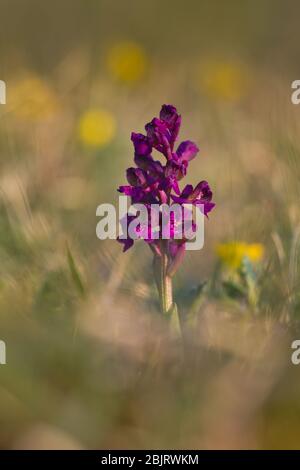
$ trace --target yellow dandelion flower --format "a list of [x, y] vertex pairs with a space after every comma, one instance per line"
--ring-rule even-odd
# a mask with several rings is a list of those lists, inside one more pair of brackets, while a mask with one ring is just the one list
[[201, 92], [216, 100], [220, 99], [233, 102], [237, 101], [243, 97], [246, 93], [249, 85], [249, 80], [245, 69], [241, 64], [232, 62], [217, 62], [210, 61], [202, 64], [199, 68], [198, 78]]
[[29, 76], [12, 85], [9, 95], [9, 105], [13, 113], [19, 118], [30, 120], [35, 120], [46, 119], [58, 112], [60, 107], [57, 96], [48, 84], [36, 76]]
[[257, 263], [262, 260], [264, 253], [264, 248], [262, 244], [257, 243], [253, 244], [249, 244], [242, 242], [230, 242], [226, 243], [218, 244], [216, 248], [216, 252], [219, 258], [223, 264], [230, 268], [234, 270], [238, 269], [241, 265], [242, 261], [244, 257], [248, 257], [252, 263]]
[[86, 146], [98, 148], [103, 147], [107, 145], [111, 142], [115, 135], [116, 131], [116, 122], [114, 117], [109, 111], [101, 109], [90, 109], [84, 113], [81, 117], [79, 121], [78, 131], [81, 142], [85, 144]]
[[120, 42], [109, 49], [107, 56], [107, 67], [110, 74], [115, 79], [128, 84], [132, 84], [141, 80], [145, 75], [147, 67], [147, 58], [144, 49], [139, 45], [133, 42]]

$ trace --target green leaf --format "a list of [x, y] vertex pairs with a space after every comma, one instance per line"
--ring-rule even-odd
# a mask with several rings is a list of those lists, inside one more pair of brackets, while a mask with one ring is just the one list
[[73, 256], [67, 243], [67, 256], [68, 264], [73, 282], [78, 292], [81, 297], [85, 297], [86, 293], [86, 292], [83, 281], [82, 281], [80, 273], [77, 267]]
[[228, 297], [229, 297], [235, 300], [242, 299], [246, 297], [246, 293], [243, 287], [235, 282], [230, 280], [222, 281], [222, 285]]
[[186, 318], [186, 319], [190, 324], [195, 318], [197, 313], [199, 312], [202, 305], [204, 301], [206, 295], [208, 291], [208, 283], [206, 280], [197, 286], [197, 289], [187, 313]]

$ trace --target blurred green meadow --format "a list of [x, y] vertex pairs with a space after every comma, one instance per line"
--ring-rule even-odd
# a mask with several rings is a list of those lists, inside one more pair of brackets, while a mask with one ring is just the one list
[[[0, 448], [25, 449], [65, 448], [140, 449], [230, 449], [300, 448], [300, 366], [291, 364], [291, 341], [300, 338], [300, 275], [299, 268], [300, 218], [300, 109], [291, 103], [291, 84], [300, 74], [299, 2], [275, 0], [215, 1], [60, 0], [1, 0], [0, 79], [7, 83], [7, 104], [0, 107], [0, 339], [6, 342], [7, 365], [0, 365]], [[132, 164], [131, 131], [142, 132], [142, 125], [158, 113], [163, 102], [176, 105], [183, 118], [181, 140], [191, 138], [201, 149], [193, 163], [186, 182], [209, 180], [217, 206], [206, 222], [204, 250], [188, 253], [175, 281], [174, 296], [179, 306], [184, 333], [182, 341], [159, 314], [158, 299], [153, 280], [151, 251], [141, 242], [124, 255], [119, 244], [111, 240], [99, 241], [96, 236], [96, 207], [103, 202], [117, 203], [117, 187], [125, 182], [125, 169]]]

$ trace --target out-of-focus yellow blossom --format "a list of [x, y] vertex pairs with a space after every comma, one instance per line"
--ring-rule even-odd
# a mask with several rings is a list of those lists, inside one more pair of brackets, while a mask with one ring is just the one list
[[248, 244], [244, 242], [231, 242], [227, 243], [217, 244], [216, 251], [218, 256], [222, 263], [233, 270], [238, 269], [241, 265], [243, 258], [247, 257], [251, 262], [256, 263], [260, 262], [262, 260], [264, 253], [264, 249], [263, 245], [258, 243], [252, 244]]
[[148, 63], [146, 54], [143, 48], [139, 45], [133, 42], [123, 42], [115, 45], [109, 49], [107, 56], [107, 66], [108, 70], [114, 79], [130, 84], [140, 81], [145, 75]]
[[79, 137], [82, 142], [86, 145], [92, 147], [98, 148], [103, 147], [107, 145], [111, 142], [115, 135], [116, 131], [116, 122], [114, 117], [109, 111], [101, 109], [90, 109], [83, 114], [80, 119], [79, 124]]
[[14, 114], [18, 117], [24, 119], [32, 120], [47, 119], [59, 111], [59, 102], [56, 94], [49, 85], [38, 77], [34, 76], [31, 76], [17, 82], [10, 88], [9, 97], [9, 105]]
[[220, 99], [235, 102], [242, 98], [246, 93], [249, 86], [249, 79], [245, 69], [241, 64], [232, 62], [214, 62], [210, 61], [202, 64], [199, 68], [199, 85], [202, 92], [212, 98], [218, 100]]

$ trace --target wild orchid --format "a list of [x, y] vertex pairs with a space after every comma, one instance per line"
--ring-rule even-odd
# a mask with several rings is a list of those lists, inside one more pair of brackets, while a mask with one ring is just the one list
[[[140, 238], [144, 240], [153, 252], [154, 274], [159, 294], [162, 313], [170, 316], [177, 308], [173, 301], [172, 286], [172, 278], [178, 269], [184, 257], [187, 239], [184, 235], [178, 238], [179, 227], [172, 212], [168, 228], [163, 225], [161, 215], [158, 221], [160, 237], [154, 237], [151, 225], [151, 205], [156, 204], [162, 207], [173, 207], [176, 203], [182, 210], [185, 204], [201, 207], [203, 212], [206, 216], [216, 206], [212, 201], [212, 192], [207, 181], [201, 181], [194, 187], [188, 183], [181, 191], [178, 183], [186, 176], [189, 164], [196, 156], [199, 150], [195, 143], [188, 141], [184, 141], [174, 150], [181, 123], [181, 117], [173, 105], [163, 105], [160, 112], [159, 118], [155, 118], [145, 126], [146, 134], [132, 133], [131, 137], [134, 147], [134, 161], [136, 166], [128, 168], [126, 173], [128, 185], [120, 186], [118, 192], [130, 197], [132, 204], [144, 204], [150, 214], [147, 225], [137, 224], [135, 237], [118, 238], [118, 241], [124, 245], [123, 252], [134, 246], [134, 239]], [[153, 150], [158, 151], [165, 159], [164, 165], [153, 157]], [[137, 217], [128, 213], [123, 222], [126, 226]], [[164, 237], [165, 229], [169, 230], [169, 238]], [[191, 221], [194, 230], [195, 222]]]

